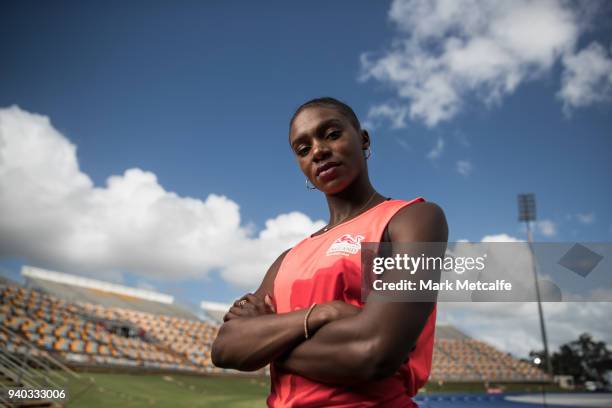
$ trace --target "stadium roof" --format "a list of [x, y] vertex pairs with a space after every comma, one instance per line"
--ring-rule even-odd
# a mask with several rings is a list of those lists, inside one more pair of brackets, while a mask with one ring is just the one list
[[193, 313], [175, 304], [173, 296], [143, 289], [129, 287], [102, 281], [28, 266], [24, 266], [21, 273], [26, 278], [28, 285], [40, 289], [57, 297], [68, 301], [98, 304], [107, 307], [118, 307], [156, 314], [161, 314], [192, 319], [196, 318]]
[[214, 320], [218, 322], [223, 322], [223, 317], [231, 305], [222, 303], [207, 301], [202, 301], [200, 305], [201, 309], [205, 311], [206, 314]]

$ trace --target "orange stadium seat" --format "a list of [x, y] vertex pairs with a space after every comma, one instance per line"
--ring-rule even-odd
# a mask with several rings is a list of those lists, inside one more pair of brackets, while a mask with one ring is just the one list
[[[128, 309], [123, 307], [107, 307], [86, 302], [72, 302], [63, 300], [36, 289], [29, 290], [13, 285], [0, 285], [0, 324], [32, 342], [42, 349], [94, 358], [91, 363], [130, 365], [197, 371], [204, 373], [218, 373], [226, 371], [213, 366], [210, 357], [211, 344], [219, 328], [218, 324], [198, 320]], [[488, 344], [471, 338], [453, 328], [439, 326], [436, 330], [431, 379], [437, 381], [540, 381], [547, 378], [543, 372], [529, 363], [517, 359]], [[21, 343], [19, 337], [9, 338], [0, 332], [0, 344], [16, 352]], [[111, 330], [106, 327], [127, 327], [137, 337], [125, 337], [123, 331]]]

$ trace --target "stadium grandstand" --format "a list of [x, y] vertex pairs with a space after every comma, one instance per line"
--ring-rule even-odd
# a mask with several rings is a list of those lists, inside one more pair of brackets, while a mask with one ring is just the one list
[[[26, 281], [23, 285], [5, 279], [0, 282], [0, 359], [22, 360], [23, 355], [47, 356], [71, 368], [106, 368], [168, 371], [207, 375], [220, 374], [238, 374], [238, 372], [213, 367], [210, 356], [210, 349], [228, 305], [212, 302], [201, 302], [202, 316], [176, 304], [172, 296], [141, 289], [137, 289], [86, 278], [24, 266], [21, 272]], [[542, 383], [551, 380], [534, 365], [517, 359], [482, 341], [470, 337], [454, 327], [437, 325], [431, 379], [439, 384], [449, 382], [511, 383]], [[254, 374], [267, 375], [269, 371], [265, 369]], [[0, 369], [11, 368], [6, 364], [0, 364]]]

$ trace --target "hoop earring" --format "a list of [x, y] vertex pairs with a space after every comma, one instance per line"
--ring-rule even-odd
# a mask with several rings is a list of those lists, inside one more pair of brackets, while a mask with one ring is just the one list
[[310, 187], [311, 183], [310, 185], [309, 180], [307, 177], [306, 182], [306, 187], [308, 190], [312, 190], [317, 189], [313, 184], [312, 187]]
[[366, 150], [365, 157], [366, 160], [369, 159], [372, 153], [371, 149], [369, 146]]

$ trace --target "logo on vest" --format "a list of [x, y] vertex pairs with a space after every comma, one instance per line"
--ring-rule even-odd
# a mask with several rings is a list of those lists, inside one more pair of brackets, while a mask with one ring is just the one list
[[327, 251], [325, 256], [339, 255], [348, 256], [353, 255], [360, 251], [361, 247], [360, 243], [365, 237], [361, 235], [357, 235], [353, 236], [350, 234], [344, 234], [333, 242]]

